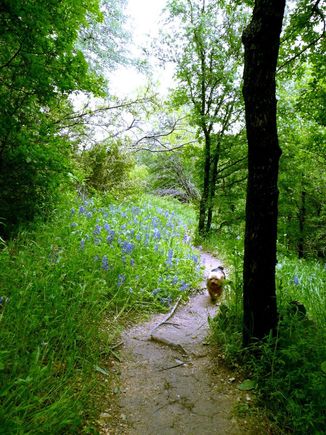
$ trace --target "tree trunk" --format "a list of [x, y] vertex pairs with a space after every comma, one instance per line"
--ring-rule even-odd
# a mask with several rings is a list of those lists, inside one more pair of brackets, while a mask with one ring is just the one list
[[208, 206], [207, 216], [206, 229], [206, 234], [208, 234], [211, 228], [213, 212], [213, 204], [215, 196], [218, 171], [217, 171], [220, 154], [220, 141], [218, 138], [217, 141], [214, 152], [210, 167], [209, 191]]
[[299, 231], [298, 252], [298, 256], [299, 258], [303, 258], [305, 254], [304, 245], [304, 233], [305, 227], [306, 207], [306, 193], [302, 188], [301, 197], [301, 203], [299, 213]]
[[278, 190], [277, 186], [279, 159], [281, 152], [278, 142], [276, 119], [276, 90], [275, 77], [285, 0], [256, 0], [251, 22], [243, 33], [243, 42], [245, 50], [245, 58], [243, 93], [245, 104], [246, 125], [248, 145], [248, 178], [246, 208], [246, 219], [244, 265], [244, 309], [243, 342], [244, 346], [263, 338], [277, 327], [277, 313], [275, 279], [278, 200]]
[[211, 147], [211, 138], [208, 132], [205, 130], [205, 141], [204, 148], [205, 146], [204, 159], [204, 176], [202, 192], [200, 201], [199, 212], [199, 218], [198, 231], [200, 236], [204, 236], [206, 234], [205, 232], [207, 213], [208, 202], [209, 196], [210, 174]]

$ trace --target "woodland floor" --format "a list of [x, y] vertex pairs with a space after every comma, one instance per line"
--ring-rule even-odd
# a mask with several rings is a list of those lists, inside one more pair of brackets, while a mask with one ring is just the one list
[[[101, 434], [123, 435], [163, 435], [248, 434], [258, 435], [270, 433], [265, 421], [254, 414], [240, 417], [236, 409], [248, 410], [252, 401], [251, 392], [238, 391], [237, 386], [243, 380], [239, 374], [226, 369], [215, 351], [205, 341], [208, 331], [208, 318], [216, 313], [218, 306], [212, 304], [206, 291], [202, 290], [185, 304], [178, 304], [171, 317], [161, 324], [167, 318], [168, 314], [155, 315], [148, 321], [132, 327], [125, 332], [122, 337], [121, 362], [114, 361], [114, 371], [118, 374], [111, 389], [116, 393], [108, 397], [107, 407], [103, 407], [99, 423]], [[202, 258], [206, 275], [210, 269], [220, 265], [219, 260], [204, 252]]]

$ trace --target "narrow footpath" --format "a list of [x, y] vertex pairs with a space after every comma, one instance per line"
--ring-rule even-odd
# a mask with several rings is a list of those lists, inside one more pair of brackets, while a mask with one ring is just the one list
[[[208, 331], [208, 317], [214, 316], [218, 307], [211, 302], [207, 292], [203, 290], [184, 304], [176, 304], [169, 314], [154, 315], [150, 321], [134, 326], [122, 335], [123, 345], [119, 367], [119, 387], [115, 399], [101, 415], [101, 433], [116, 435], [188, 435], [225, 434], [238, 435], [247, 434], [258, 435], [269, 433], [254, 418], [236, 417], [235, 407], [249, 402], [251, 398], [248, 392], [242, 392], [236, 388], [240, 381], [218, 363], [217, 358], [212, 356], [213, 350], [205, 341]], [[211, 269], [221, 265], [217, 259], [206, 253], [202, 253], [202, 262], [205, 267], [205, 278]]]

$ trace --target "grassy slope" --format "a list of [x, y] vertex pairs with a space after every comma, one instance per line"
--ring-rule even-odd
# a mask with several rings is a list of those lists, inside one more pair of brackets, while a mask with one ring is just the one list
[[[187, 297], [187, 290], [196, 285], [200, 271], [198, 255], [190, 243], [191, 232], [189, 228], [193, 223], [192, 212], [174, 202], [161, 201], [151, 198], [143, 198], [118, 204], [106, 203], [99, 199], [86, 200], [69, 198], [57, 211], [51, 222], [38, 225], [33, 232], [27, 232], [0, 251], [0, 316], [1, 338], [0, 363], [0, 425], [2, 433], [73, 433], [92, 417], [91, 392], [97, 389], [101, 369], [98, 365], [103, 351], [109, 353], [114, 330], [117, 326], [113, 319], [124, 310], [140, 312], [167, 308], [176, 296]], [[108, 330], [101, 328], [104, 316], [110, 326]]]

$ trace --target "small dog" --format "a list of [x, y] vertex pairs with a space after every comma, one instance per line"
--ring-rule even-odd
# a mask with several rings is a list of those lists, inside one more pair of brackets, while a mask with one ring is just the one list
[[206, 285], [210, 296], [212, 301], [214, 302], [221, 297], [222, 293], [224, 280], [226, 276], [224, 270], [223, 266], [219, 266], [216, 268], [211, 270], [207, 279]]

